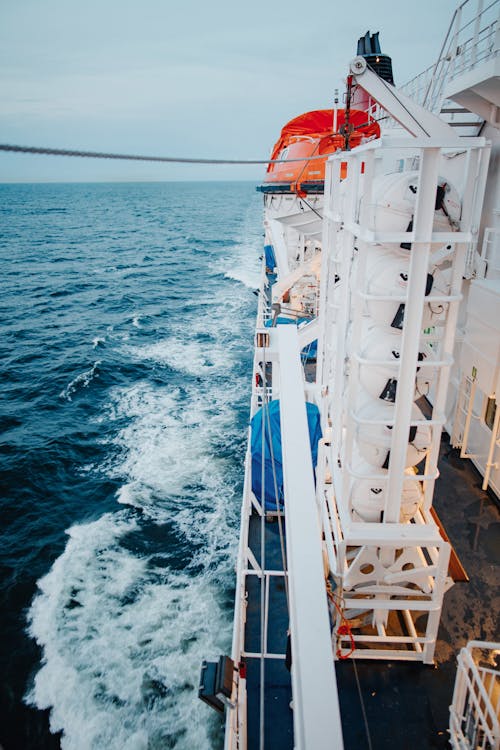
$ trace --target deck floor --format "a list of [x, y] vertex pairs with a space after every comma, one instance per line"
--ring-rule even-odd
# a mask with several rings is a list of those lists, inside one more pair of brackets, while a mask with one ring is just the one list
[[[293, 714], [289, 706], [292, 695], [290, 674], [283, 660], [265, 659], [265, 693], [264, 732], [265, 748], [293, 748]], [[274, 654], [285, 654], [288, 628], [288, 615], [285, 589], [283, 577], [271, 576], [269, 586], [269, 616], [267, 646], [267, 651]], [[247, 659], [248, 744], [248, 748], [259, 748], [260, 720], [260, 659]], [[245, 638], [247, 651], [261, 651], [261, 583], [257, 576], [247, 577], [247, 591], [248, 599]], [[278, 520], [265, 521], [265, 570], [283, 570]], [[261, 517], [255, 514], [250, 518], [249, 544], [259, 564], [261, 559]]]

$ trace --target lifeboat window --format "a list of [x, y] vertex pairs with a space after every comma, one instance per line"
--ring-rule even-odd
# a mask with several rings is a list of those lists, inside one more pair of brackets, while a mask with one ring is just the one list
[[289, 147], [285, 147], [280, 153], [278, 158], [281, 160], [286, 159], [288, 155], [289, 151]]
[[496, 402], [495, 397], [487, 397], [486, 404], [484, 414], [484, 422], [489, 429], [492, 430], [494, 423], [496, 411]]

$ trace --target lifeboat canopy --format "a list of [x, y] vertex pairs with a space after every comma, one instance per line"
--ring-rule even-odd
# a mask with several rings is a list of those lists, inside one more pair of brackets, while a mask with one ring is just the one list
[[[322, 109], [304, 113], [292, 119], [284, 126], [271, 154], [271, 160], [288, 160], [281, 163], [269, 163], [263, 185], [259, 188], [262, 192], [281, 193], [285, 192], [306, 193], [324, 193], [325, 165], [327, 157], [338, 150], [351, 149], [367, 141], [380, 137], [380, 127], [364, 110], [350, 109], [347, 114], [345, 109]], [[323, 157], [309, 161], [307, 159], [314, 156]]]

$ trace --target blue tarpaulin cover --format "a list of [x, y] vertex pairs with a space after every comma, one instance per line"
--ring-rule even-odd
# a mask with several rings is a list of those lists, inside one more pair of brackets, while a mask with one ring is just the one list
[[[276, 322], [277, 325], [285, 324], [296, 324], [297, 326], [303, 323], [309, 323], [312, 319], [308, 317], [295, 317], [281, 316], [281, 315], [277, 317]], [[265, 322], [265, 327], [272, 327], [273, 323], [272, 319], [270, 319]]]
[[[266, 510], [276, 510], [276, 498], [271, 449], [271, 443], [274, 459], [279, 506], [283, 508], [284, 495], [283, 482], [280, 413], [280, 405], [279, 400], [273, 400], [259, 410], [251, 420], [252, 487], [252, 492], [261, 503], [262, 499], [262, 434], [264, 421], [264, 501]], [[313, 467], [316, 467], [318, 454], [318, 442], [322, 435], [318, 408], [313, 404], [306, 402], [306, 408]]]
[[317, 356], [317, 338], [301, 350], [301, 355], [302, 361], [312, 360], [316, 360]]
[[[298, 323], [308, 319], [303, 318], [299, 319], [294, 317], [278, 316], [276, 320], [276, 325], [282, 325], [293, 324], [298, 325]], [[268, 319], [270, 320], [265, 321], [265, 327], [273, 327], [273, 319]]]
[[268, 244], [264, 246], [266, 268], [271, 271], [275, 268], [276, 264], [274, 249], [272, 245]]

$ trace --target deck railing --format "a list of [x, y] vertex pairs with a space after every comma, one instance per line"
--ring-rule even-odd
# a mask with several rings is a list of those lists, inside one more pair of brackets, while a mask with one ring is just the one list
[[[401, 86], [400, 90], [414, 101], [435, 114], [439, 114], [445, 108], [447, 84], [458, 76], [473, 70], [477, 66], [500, 55], [500, 0], [493, 0], [485, 4], [485, 0], [465, 0], [454, 12], [451, 21], [436, 62]], [[374, 103], [369, 110], [373, 119], [384, 120], [385, 126], [394, 127], [398, 124], [384, 112], [378, 104]]]
[[435, 113], [440, 113], [443, 104], [446, 83], [460, 75], [475, 68], [479, 64], [500, 55], [500, 0], [494, 0], [485, 5], [483, 0], [465, 0], [454, 13], [439, 55], [436, 62], [404, 85], [400, 89], [415, 101]]
[[500, 652], [500, 643], [472, 641], [459, 653], [456, 679], [452, 705], [450, 709], [450, 744], [454, 750], [471, 750], [478, 748], [485, 750], [498, 750], [500, 743], [500, 727], [499, 723], [500, 701], [500, 673], [494, 664], [495, 652]]

